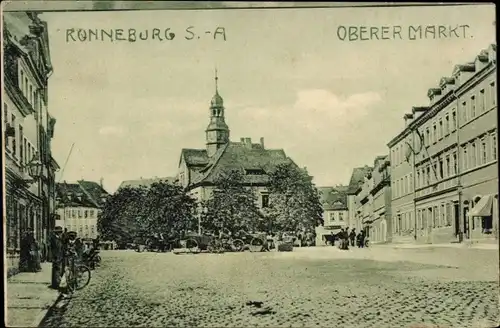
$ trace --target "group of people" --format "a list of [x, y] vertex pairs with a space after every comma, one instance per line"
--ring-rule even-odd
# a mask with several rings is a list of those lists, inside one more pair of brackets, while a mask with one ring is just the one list
[[364, 248], [366, 240], [366, 234], [365, 230], [362, 230], [358, 233], [356, 233], [356, 229], [352, 228], [350, 232], [348, 228], [342, 228], [340, 232], [336, 234], [332, 231], [330, 237], [325, 239], [325, 243], [330, 243], [333, 247], [337, 238], [340, 244], [340, 249], [349, 249], [349, 246], [353, 247], [357, 245], [359, 249], [360, 248]]
[[55, 289], [60, 289], [61, 281], [64, 274], [68, 259], [73, 256], [76, 257], [76, 261], [82, 261], [85, 254], [90, 252], [94, 249], [98, 249], [99, 239], [93, 239], [93, 245], [90, 247], [77, 237], [77, 233], [73, 231], [68, 232], [65, 228], [64, 232], [61, 226], [56, 226], [50, 240], [50, 245], [52, 257], [52, 281], [51, 286]]
[[19, 267], [20, 271], [25, 272], [37, 272], [41, 271], [41, 263], [46, 260], [46, 250], [43, 244], [36, 240], [33, 230], [27, 230], [23, 235], [20, 242], [20, 260]]

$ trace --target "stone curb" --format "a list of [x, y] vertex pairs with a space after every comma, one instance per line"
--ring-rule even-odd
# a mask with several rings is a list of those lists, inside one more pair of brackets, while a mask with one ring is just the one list
[[53, 303], [46, 308], [41, 310], [39, 314], [38, 314], [32, 322], [29, 327], [39, 327], [40, 325], [44, 320], [47, 316], [55, 307], [61, 300], [63, 298], [63, 294], [59, 292], [59, 294]]

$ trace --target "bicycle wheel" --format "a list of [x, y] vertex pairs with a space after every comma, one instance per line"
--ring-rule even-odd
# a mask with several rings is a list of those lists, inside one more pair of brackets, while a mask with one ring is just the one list
[[76, 290], [80, 290], [87, 286], [89, 284], [91, 277], [91, 269], [84, 265], [78, 265], [75, 270], [76, 271], [75, 284], [75, 288]]

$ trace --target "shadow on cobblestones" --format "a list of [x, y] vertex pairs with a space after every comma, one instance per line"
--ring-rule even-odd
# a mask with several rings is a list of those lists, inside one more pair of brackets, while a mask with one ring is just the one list
[[[42, 327], [180, 327], [247, 327], [251, 326], [268, 327], [409, 327], [437, 325], [441, 327], [473, 327], [474, 322], [486, 322], [491, 327], [499, 319], [498, 298], [498, 283], [494, 281], [454, 281], [438, 279], [442, 275], [456, 276], [458, 267], [428, 265], [406, 262], [381, 262], [366, 260], [286, 260], [276, 261], [257, 254], [241, 254], [237, 256], [212, 255], [191, 257], [173, 256], [169, 254], [147, 254], [116, 252], [107, 254], [102, 266], [93, 277], [91, 284], [74, 298], [65, 309], [49, 314]], [[439, 272], [438, 278], [422, 276], [418, 272]]]

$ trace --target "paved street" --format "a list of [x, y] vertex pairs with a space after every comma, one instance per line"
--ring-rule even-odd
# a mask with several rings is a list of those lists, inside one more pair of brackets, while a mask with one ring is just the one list
[[[497, 271], [499, 251], [467, 249], [395, 249], [384, 248], [356, 249], [345, 252], [332, 247], [297, 249], [292, 253], [252, 253], [177, 255], [166, 253], [138, 253], [131, 251], [102, 251], [103, 265], [95, 273], [89, 286], [80, 292], [64, 307], [50, 315], [42, 325], [68, 327], [102, 327], [106, 326], [153, 327], [165, 326], [242, 327], [254, 326], [267, 327], [407, 327], [494, 327], [499, 319]], [[414, 262], [399, 262], [410, 258]]]

